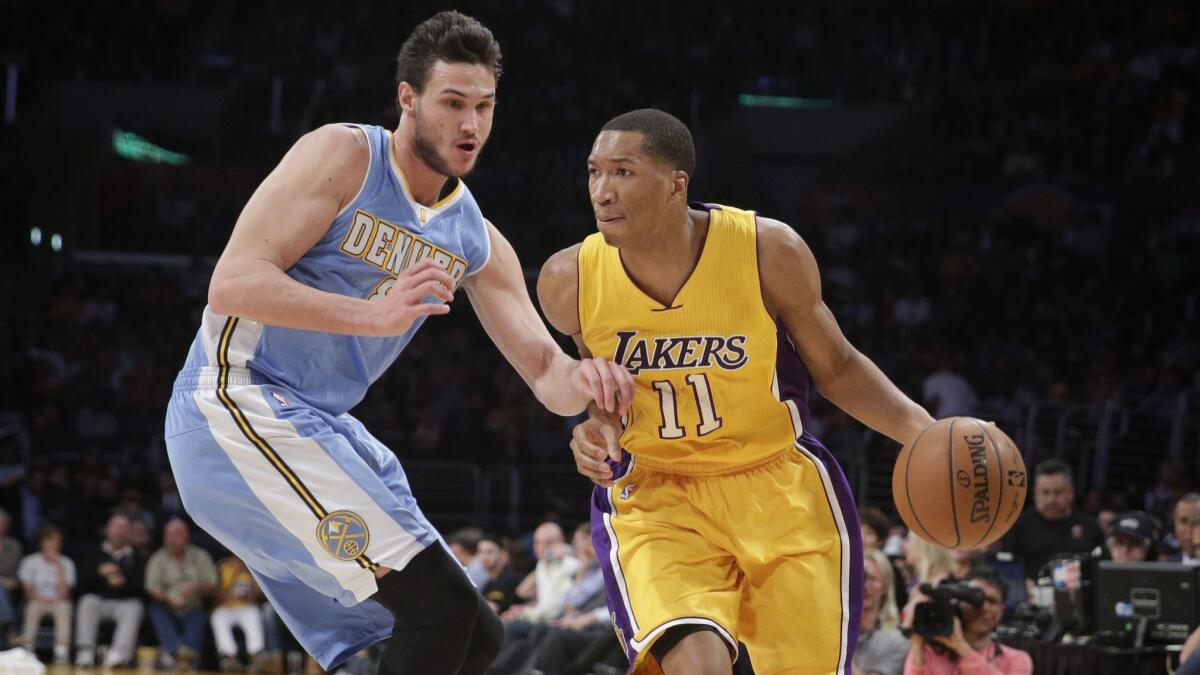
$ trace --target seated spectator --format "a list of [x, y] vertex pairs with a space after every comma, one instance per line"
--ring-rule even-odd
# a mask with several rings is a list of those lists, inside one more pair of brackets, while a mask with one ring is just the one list
[[476, 558], [479, 544], [483, 534], [479, 527], [465, 527], [451, 533], [446, 538], [447, 545], [453, 555], [465, 569], [469, 578], [477, 588], [482, 588], [487, 581], [488, 576], [480, 563]]
[[[540, 615], [538, 621], [516, 621], [507, 627], [505, 645], [491, 668], [496, 673], [526, 673], [550, 639], [553, 644], [548, 647], [556, 655], [575, 654], [577, 650], [567, 648], [571, 646], [581, 648], [593, 639], [590, 633], [582, 634], [577, 633], [598, 624], [610, 630], [605, 602], [603, 577], [590, 536], [590, 523], [580, 523], [573, 532], [572, 554], [577, 563], [568, 588], [562, 595], [559, 604], [549, 614]], [[569, 665], [557, 657], [550, 663], [543, 664], [542, 670], [556, 673]]]
[[910, 573], [908, 581], [909, 593], [907, 602], [901, 612], [901, 625], [906, 628], [911, 625], [915, 605], [928, 599], [918, 590], [921, 583], [929, 583], [935, 585], [945, 578], [953, 574], [954, 564], [950, 550], [926, 541], [910, 531], [904, 543], [904, 561]]
[[484, 535], [478, 543], [476, 558], [488, 575], [481, 589], [481, 594], [497, 613], [504, 613], [517, 599], [516, 590], [522, 579], [520, 574], [510, 566], [510, 556], [497, 537]]
[[910, 645], [899, 630], [899, 615], [896, 603], [892, 567], [887, 557], [877, 549], [864, 549], [864, 574], [863, 605], [858, 643], [852, 663], [852, 675], [901, 675]]
[[914, 633], [904, 669], [904, 675], [950, 675], [959, 673], [977, 675], [1024, 675], [1032, 673], [1032, 660], [1028, 653], [1007, 646], [993, 640], [993, 633], [1003, 614], [1007, 595], [1007, 584], [990, 568], [975, 568], [966, 579], [970, 586], [983, 590], [985, 597], [984, 604], [978, 608], [965, 603], [959, 605], [961, 618], [955, 617], [953, 635], [935, 637], [931, 642]]
[[1098, 512], [1097, 517], [1097, 524], [1104, 536], [1107, 537], [1111, 532], [1112, 523], [1115, 517], [1118, 512], [1115, 509], [1107, 508]]
[[203, 604], [204, 597], [212, 591], [218, 580], [212, 557], [204, 550], [190, 544], [190, 533], [187, 525], [182, 519], [171, 519], [164, 527], [164, 546], [151, 556], [147, 565], [145, 587], [151, 599], [148, 614], [158, 640], [160, 649], [158, 666], [163, 669], [191, 668], [202, 645], [206, 620]]
[[12, 594], [19, 586], [18, 570], [24, 551], [22, 544], [8, 534], [13, 520], [8, 512], [0, 507], [0, 650], [8, 647], [7, 641], [8, 629], [15, 618]]
[[879, 549], [883, 547], [888, 538], [891, 525], [890, 519], [879, 509], [875, 507], [865, 507], [860, 512], [860, 524], [864, 549]]
[[1161, 528], [1157, 520], [1143, 511], [1129, 511], [1118, 514], [1114, 519], [1111, 533], [1105, 543], [1114, 562], [1141, 562], [1157, 559], [1157, 542]]
[[1165, 561], [1172, 562], [1182, 562], [1194, 565], [1200, 565], [1200, 558], [1192, 542], [1191, 534], [1192, 522], [1195, 517], [1200, 511], [1200, 493], [1191, 492], [1184, 495], [1177, 500], [1173, 506], [1171, 513], [1171, 519], [1172, 529], [1162, 539], [1160, 543], [1160, 558]]
[[264, 649], [264, 622], [260, 606], [261, 592], [254, 578], [242, 560], [232, 556], [221, 560], [217, 566], [219, 582], [217, 593], [217, 605], [211, 613], [210, 621], [220, 660], [219, 667], [222, 672], [235, 672], [243, 670], [243, 665], [238, 658], [238, 649], [233, 632], [234, 627], [240, 627], [244, 636], [247, 654], [252, 664], [262, 666], [262, 653]]
[[54, 664], [68, 664], [72, 621], [71, 593], [76, 581], [76, 567], [70, 559], [62, 555], [62, 533], [57, 527], [47, 525], [38, 530], [39, 552], [28, 555], [20, 563], [18, 575], [24, 586], [26, 601], [23, 632], [21, 638], [22, 646], [31, 651], [35, 649], [35, 638], [42, 619], [48, 614], [54, 617]]
[[1075, 492], [1071, 469], [1066, 463], [1056, 459], [1048, 459], [1038, 464], [1034, 471], [1033, 490], [1034, 509], [1026, 509], [1003, 540], [1002, 550], [1011, 552], [1023, 561], [1028, 593], [1033, 595], [1033, 583], [1046, 563], [1060, 553], [1090, 553], [1105, 542], [1096, 520], [1074, 508]]
[[566, 545], [562, 528], [556, 523], [547, 521], [538, 526], [534, 533], [533, 546], [537, 562], [535, 567], [518, 586], [516, 592], [517, 597], [527, 602], [512, 605], [500, 618], [507, 624], [520, 620], [531, 623], [541, 623], [556, 616], [560, 609], [562, 597], [571, 585], [573, 576], [578, 568], [578, 561], [572, 556], [570, 547]]
[[582, 570], [576, 575], [577, 583], [565, 598], [563, 616], [553, 622], [536, 647], [533, 659], [534, 669], [548, 675], [588, 675], [593, 672], [593, 665], [599, 663], [614, 666], [627, 665], [627, 656], [612, 627], [605, 600], [602, 575], [590, 535], [590, 525], [584, 522], [576, 530], [574, 542]]
[[79, 600], [76, 615], [76, 666], [87, 667], [95, 665], [96, 640], [101, 621], [108, 620], [115, 622], [112, 644], [103, 661], [104, 668], [121, 666], [130, 662], [136, 651], [136, 644], [144, 609], [142, 600], [146, 559], [136, 552], [130, 542], [130, 521], [125, 515], [112, 515], [105, 527], [105, 540], [87, 555], [81, 556], [79, 570]]

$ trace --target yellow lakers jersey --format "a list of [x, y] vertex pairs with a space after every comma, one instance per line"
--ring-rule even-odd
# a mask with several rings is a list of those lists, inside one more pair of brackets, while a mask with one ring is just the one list
[[637, 387], [620, 443], [646, 467], [683, 474], [719, 473], [755, 463], [790, 447], [803, 430], [795, 402], [780, 401], [776, 372], [781, 336], [763, 301], [757, 259], [755, 213], [723, 206], [711, 208], [709, 227], [698, 262], [669, 308], [648, 296], [627, 276], [617, 248], [609, 245], [598, 232], [585, 239], [578, 254], [580, 324], [584, 341], [591, 353], [621, 363], [634, 375]]

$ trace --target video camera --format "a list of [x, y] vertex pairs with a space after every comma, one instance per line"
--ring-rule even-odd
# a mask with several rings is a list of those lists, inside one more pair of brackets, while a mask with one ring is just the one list
[[922, 583], [919, 590], [931, 600], [919, 603], [915, 607], [912, 628], [913, 632], [927, 639], [936, 636], [951, 636], [954, 631], [954, 620], [957, 615], [961, 619], [959, 604], [965, 603], [975, 607], [982, 607], [986, 598], [984, 591], [959, 580], [950, 578], [944, 580], [935, 587], [927, 583]]

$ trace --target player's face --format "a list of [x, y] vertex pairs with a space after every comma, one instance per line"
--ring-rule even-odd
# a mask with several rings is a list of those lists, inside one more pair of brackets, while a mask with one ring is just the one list
[[418, 94], [405, 83], [400, 84], [400, 102], [404, 114], [412, 115], [414, 124], [413, 147], [418, 156], [432, 169], [442, 175], [453, 177], [466, 176], [474, 167], [477, 159], [490, 134], [496, 97], [496, 80], [491, 69], [481, 64], [451, 63], [437, 61], [431, 67], [422, 93]]
[[589, 191], [598, 229], [611, 245], [618, 246], [643, 233], [654, 230], [662, 221], [661, 215], [679, 195], [674, 191], [676, 174], [666, 163], [645, 151], [643, 133], [630, 131], [602, 131], [595, 141], [588, 162]]
[[1060, 520], [1066, 518], [1070, 515], [1074, 498], [1074, 489], [1070, 482], [1065, 475], [1057, 474], [1047, 474], [1036, 478], [1034, 488], [1035, 509], [1044, 517], [1049, 520]]

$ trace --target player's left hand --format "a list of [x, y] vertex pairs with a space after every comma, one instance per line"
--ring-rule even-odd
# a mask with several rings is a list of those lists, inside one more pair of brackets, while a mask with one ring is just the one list
[[620, 364], [601, 358], [583, 358], [572, 372], [571, 381], [577, 391], [590, 397], [604, 411], [621, 415], [626, 413], [634, 395], [634, 381], [632, 375]]
[[577, 471], [601, 487], [606, 488], [612, 486], [612, 472], [605, 459], [610, 458], [618, 462], [621, 458], [621, 449], [619, 443], [620, 430], [617, 421], [596, 417], [592, 417], [577, 425], [573, 430], [570, 444], [577, 467]]

